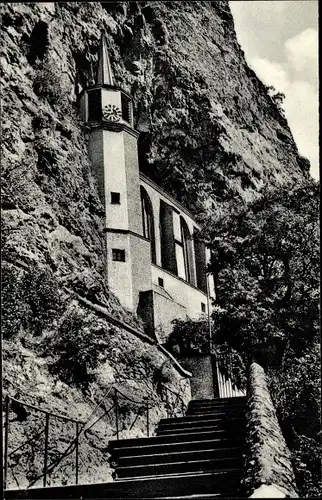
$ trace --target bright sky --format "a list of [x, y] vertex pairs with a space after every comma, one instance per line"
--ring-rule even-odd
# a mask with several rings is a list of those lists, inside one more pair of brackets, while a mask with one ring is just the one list
[[230, 5], [234, 20], [237, 37], [248, 63], [265, 85], [272, 85], [279, 91], [284, 93], [286, 97], [283, 105], [288, 122], [301, 155], [307, 157], [311, 163], [311, 174], [314, 178], [319, 179], [318, 126], [318, 41], [317, 33], [318, 13], [318, 0], [230, 0]]

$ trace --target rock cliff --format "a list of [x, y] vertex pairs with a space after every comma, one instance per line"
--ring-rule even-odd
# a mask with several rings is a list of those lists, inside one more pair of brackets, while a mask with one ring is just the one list
[[[100, 332], [107, 339], [103, 359], [97, 359], [96, 369], [106, 373], [106, 352], [110, 360], [111, 380], [137, 379], [130, 366], [137, 362], [135, 352], [148, 351], [141, 372], [153, 386], [155, 371], [165, 364], [166, 357], [142, 340], [129, 341], [131, 334], [119, 331], [124, 358], [122, 362], [109, 323], [94, 313], [86, 314], [80, 305], [75, 305], [73, 293], [104, 306], [106, 311], [136, 328], [142, 327], [139, 320], [124, 309], [109, 290], [104, 277], [103, 211], [87, 156], [86, 135], [78, 116], [77, 95], [83, 87], [91, 83], [95, 75], [101, 28], [105, 29], [116, 82], [134, 96], [136, 128], [140, 131], [139, 154], [141, 169], [198, 214], [209, 212], [215, 204], [237, 196], [253, 198], [265, 184], [295, 183], [309, 174], [307, 161], [299, 156], [296, 145], [285, 119], [268, 94], [265, 87], [247, 65], [236, 38], [232, 16], [227, 1], [212, 2], [75, 2], [2, 4], [1, 9], [1, 31], [2, 219], [2, 247], [5, 326], [4, 353], [6, 391], [15, 396], [24, 388], [33, 394], [30, 401], [43, 398], [44, 406], [51, 404], [56, 410], [69, 408], [77, 417], [77, 403], [83, 405], [80, 412], [85, 418], [94, 402], [86, 402], [77, 385], [65, 386], [53, 396], [54, 388], [60, 379], [47, 369], [55, 363], [41, 345], [67, 325], [79, 332], [92, 333], [91, 346], [101, 345]], [[167, 379], [180, 389], [180, 376], [173, 368]], [[39, 459], [29, 467], [29, 479], [37, 474]], [[97, 455], [92, 463], [93, 471], [102, 457]], [[107, 471], [103, 471], [92, 479], [101, 479]], [[48, 302], [52, 305], [49, 315], [45, 316]], [[37, 372], [32, 375], [30, 358]], [[97, 373], [93, 383], [100, 383]], [[44, 400], [41, 386], [46, 387]], [[16, 445], [22, 439], [16, 434]]]

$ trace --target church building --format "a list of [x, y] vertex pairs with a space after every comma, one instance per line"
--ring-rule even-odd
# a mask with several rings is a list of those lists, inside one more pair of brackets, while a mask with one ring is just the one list
[[145, 321], [147, 333], [162, 344], [172, 330], [171, 320], [207, 316], [214, 290], [213, 279], [206, 271], [209, 252], [198, 236], [199, 226], [187, 209], [140, 171], [138, 159], [138, 141], [139, 133], [134, 127], [132, 96], [115, 85], [104, 33], [102, 33], [98, 68], [95, 84], [83, 90], [80, 95], [79, 101], [82, 118], [89, 132], [89, 157], [97, 180], [100, 198], [105, 208], [106, 262], [108, 283], [111, 290], [125, 307], [141, 317]]

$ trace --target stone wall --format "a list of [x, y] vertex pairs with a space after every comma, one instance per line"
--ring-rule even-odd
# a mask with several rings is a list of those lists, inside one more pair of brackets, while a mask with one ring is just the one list
[[212, 360], [210, 355], [197, 355], [184, 358], [180, 358], [180, 362], [184, 368], [192, 373], [192, 377], [190, 381], [191, 387], [191, 397], [193, 400], [202, 399], [213, 399], [215, 396], [215, 391], [213, 377], [213, 373]]
[[246, 461], [246, 475], [245, 482], [250, 498], [271, 498], [298, 497], [296, 490], [296, 484], [291, 462], [291, 456], [281, 431], [277, 418], [275, 409], [267, 386], [266, 377], [263, 368], [255, 362], [251, 364], [249, 376], [247, 414], [247, 432], [248, 454]]

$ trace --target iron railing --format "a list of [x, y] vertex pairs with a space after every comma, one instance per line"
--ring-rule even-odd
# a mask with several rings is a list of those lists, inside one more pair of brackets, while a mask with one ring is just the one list
[[[75, 423], [75, 436], [72, 441], [75, 445], [75, 484], [78, 484], [79, 454], [79, 438], [80, 430], [79, 428], [80, 424], [84, 425], [84, 422], [74, 419], [46, 410], [44, 410], [28, 403], [20, 401], [7, 395], [5, 399], [5, 411], [4, 434], [4, 472], [3, 476], [4, 490], [7, 486], [8, 468], [8, 459], [18, 451], [38, 438], [43, 434], [45, 435], [44, 440], [44, 454], [43, 471], [40, 477], [43, 477], [43, 486], [47, 486], [48, 462], [49, 425], [50, 417], [54, 417], [64, 421]], [[44, 414], [45, 416], [45, 426], [43, 430], [39, 432], [9, 453], [9, 416], [10, 406], [13, 402], [17, 407], [26, 407]]]
[[[245, 396], [246, 392], [241, 380], [242, 372], [240, 372], [239, 377], [240, 378], [236, 377], [236, 374], [233, 369], [232, 354], [229, 352], [222, 353], [218, 352], [213, 356], [213, 369], [216, 380], [217, 387], [218, 397], [223, 398], [228, 398], [232, 397]], [[246, 377], [246, 373], [244, 373], [244, 377]], [[240, 369], [242, 370], [242, 366]]]
[[[117, 387], [112, 387], [108, 391], [105, 397], [112, 392], [112, 398], [113, 404], [100, 415], [94, 422], [89, 425], [89, 421], [94, 414], [97, 408], [101, 406], [102, 401], [98, 404], [86, 422], [78, 420], [47, 410], [42, 409], [30, 404], [11, 397], [7, 395], [5, 399], [4, 446], [4, 472], [3, 476], [4, 490], [8, 485], [8, 472], [9, 458], [27, 445], [35, 441], [44, 435], [44, 451], [42, 472], [35, 478], [30, 483], [27, 488], [31, 487], [42, 478], [43, 482], [43, 487], [47, 487], [48, 477], [58, 466], [66, 456], [70, 455], [75, 451], [75, 484], [78, 484], [79, 478], [79, 446], [80, 436], [82, 432], [85, 437], [88, 437], [90, 430], [101, 420], [105, 417], [112, 416], [112, 425], [114, 420], [115, 433], [112, 431], [110, 437], [115, 436], [118, 441], [123, 430], [131, 431], [140, 416], [144, 416], [145, 426], [145, 433], [148, 438], [151, 434], [151, 422], [150, 415], [151, 409], [157, 407], [159, 402], [152, 400], [147, 396], [139, 400], [132, 398], [126, 394]], [[20, 407], [25, 407], [39, 412], [45, 416], [44, 428], [9, 453], [9, 412], [12, 405]], [[72, 422], [75, 426], [75, 434], [65, 450], [52, 463], [48, 464], [50, 429], [49, 425], [51, 418], [57, 418], [64, 422]], [[167, 417], [175, 415], [178, 416], [178, 409], [182, 416], [185, 412], [186, 406], [181, 394], [165, 384], [161, 384], [162, 389], [161, 400], [164, 404]], [[132, 422], [128, 423], [126, 427], [121, 428], [122, 419], [120, 414], [124, 406], [121, 401], [125, 399], [139, 408], [136, 412], [131, 408], [134, 418]], [[107, 451], [107, 448], [102, 447], [101, 451]]]

